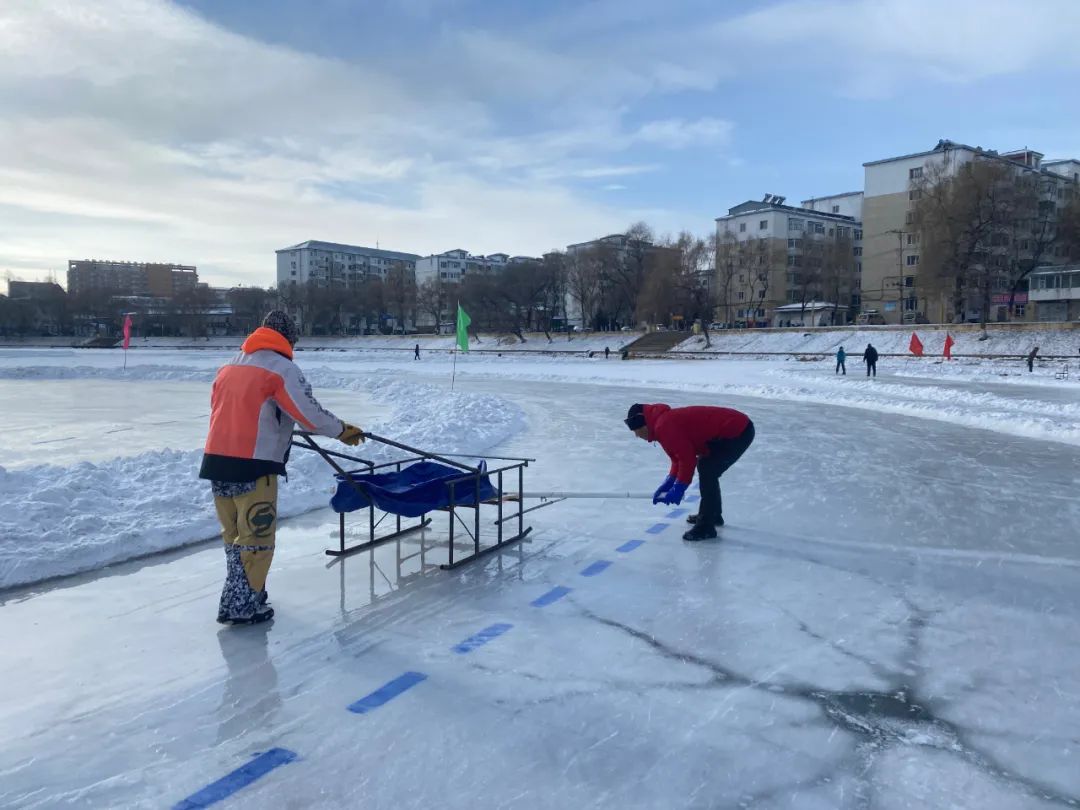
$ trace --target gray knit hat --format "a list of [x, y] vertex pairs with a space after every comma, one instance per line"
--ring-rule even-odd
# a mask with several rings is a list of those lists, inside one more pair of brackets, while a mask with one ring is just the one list
[[286, 338], [290, 345], [295, 345], [299, 337], [299, 331], [293, 319], [284, 310], [273, 310], [266, 315], [261, 325], [276, 331]]

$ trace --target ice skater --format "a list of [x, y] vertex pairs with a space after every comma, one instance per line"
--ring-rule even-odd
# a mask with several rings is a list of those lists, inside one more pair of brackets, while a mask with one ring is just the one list
[[653, 503], [677, 504], [681, 502], [697, 468], [701, 497], [699, 512], [686, 518], [693, 527], [683, 535], [683, 540], [694, 541], [717, 537], [716, 527], [724, 525], [719, 479], [744, 453], [754, 440], [755, 427], [747, 415], [735, 409], [709, 406], [693, 406], [673, 409], [664, 403], [652, 404], [635, 404], [630, 407], [625, 423], [636, 436], [650, 442], [658, 442], [671, 459], [670, 472], [653, 495]]
[[863, 355], [863, 359], [867, 367], [867, 375], [869, 378], [872, 374], [876, 379], [876, 366], [878, 358], [878, 353], [875, 347], [868, 343]]
[[414, 348], [414, 360], [420, 360], [420, 345], [417, 343]]
[[312, 389], [292, 359], [299, 333], [293, 320], [284, 311], [271, 311], [260, 326], [243, 343], [240, 353], [219, 370], [212, 387], [210, 422], [199, 478], [210, 480], [216, 510], [222, 529], [227, 567], [217, 618], [219, 623], [252, 624], [272, 619], [275, 611], [267, 604], [266, 581], [274, 552], [277, 517], [278, 475], [284, 474], [294, 423], [299, 423], [307, 431], [335, 438], [352, 447], [365, 440], [363, 432], [325, 410], [313, 396]]
[[1032, 373], [1035, 360], [1037, 357], [1039, 350], [1039, 346], [1035, 346], [1027, 356], [1027, 365], [1030, 373]]
[[846, 376], [846, 354], [844, 349], [841, 345], [836, 354], [836, 368], [835, 373], [838, 374], [842, 371], [844, 376]]

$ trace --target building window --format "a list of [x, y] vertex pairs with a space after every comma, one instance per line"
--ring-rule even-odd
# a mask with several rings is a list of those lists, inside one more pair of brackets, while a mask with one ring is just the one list
[[823, 223], [812, 223], [813, 228], [813, 232], [817, 234], [825, 234], [825, 228]]
[[853, 255], [860, 258], [863, 254], [863, 249], [860, 245], [853, 248]]
[[906, 257], [906, 265], [910, 267], [918, 265], [920, 257], [917, 255], [910, 255]]
[[907, 211], [905, 217], [905, 223], [909, 225], [914, 223], [914, 212], [910, 211]]
[[795, 255], [790, 255], [787, 257], [788, 261], [787, 262], [788, 266], [801, 266], [801, 256]]
[[768, 220], [763, 220], [759, 221], [759, 230], [766, 230], [768, 227]]
[[788, 247], [791, 248], [798, 249], [802, 247], [802, 239], [796, 238], [792, 238], [788, 240]]
[[910, 296], [904, 300], [904, 307], [905, 311], [912, 312], [917, 310], [917, 298], [914, 296]]
[[292, 270], [290, 274], [291, 276], [295, 277], [296, 275], [296, 271], [294, 270]]
[[856, 229], [854, 232], [854, 239], [857, 241], [861, 241], [863, 238], [863, 231], [860, 229]]
[[1024, 317], [1026, 309], [1026, 304], [1015, 304], [1013, 308], [1015, 316]]
[[746, 295], [742, 292], [739, 292], [738, 295], [738, 300], [740, 301], [744, 300], [744, 295]]
[[804, 229], [804, 220], [800, 219], [791, 218], [788, 222], [788, 227], [789, 231], [793, 231], [802, 232]]
[[922, 193], [921, 189], [911, 189], [909, 192], [909, 201], [916, 201], [922, 199]]
[[917, 233], [907, 233], [906, 236], [906, 244], [910, 246], [913, 245], [917, 245], [920, 243], [921, 235]]
[[904, 287], [910, 288], [914, 286], [914, 276], [904, 276]]
[[923, 177], [923, 167], [917, 167], [909, 170], [909, 179], [915, 179]]
[[832, 208], [832, 213], [836, 214], [837, 212], [838, 214], [840, 209], [839, 205], [833, 205]]
[[746, 230], [746, 223], [740, 223], [739, 228], [739, 232], [745, 232]]

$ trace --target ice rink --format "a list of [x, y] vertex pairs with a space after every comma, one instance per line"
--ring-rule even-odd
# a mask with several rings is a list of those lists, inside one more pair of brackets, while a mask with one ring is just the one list
[[[445, 808], [981, 808], [1080, 807], [1080, 566], [1076, 387], [957, 379], [941, 375], [836, 379], [825, 365], [708, 361], [606, 362], [491, 359], [458, 364], [462, 417], [491, 418], [493, 402], [522, 415], [502, 439], [473, 450], [531, 457], [529, 489], [652, 491], [667, 471], [663, 451], [633, 438], [620, 420], [631, 402], [728, 405], [748, 412], [758, 429], [755, 444], [722, 480], [727, 524], [716, 542], [681, 541], [689, 502], [674, 510], [637, 500], [571, 500], [533, 512], [528, 542], [453, 573], [437, 569], [446, 555], [445, 517], [420, 534], [338, 561], [323, 552], [336, 543], [337, 517], [325, 507], [282, 521], [268, 587], [277, 615], [269, 625], [225, 629], [213, 622], [225, 566], [219, 542], [210, 541], [81, 574], [0, 591], [0, 807]], [[82, 469], [90, 481], [119, 454], [142, 458], [164, 447], [189, 454], [203, 443], [209, 378], [224, 354], [160, 352], [120, 376], [109, 364], [119, 353], [30, 356], [12, 350], [0, 356], [0, 403], [19, 412], [0, 448], [0, 490], [42, 473], [35, 448], [64, 469]], [[330, 409], [395, 425], [411, 391], [436, 413], [448, 382], [449, 360], [300, 356]]]

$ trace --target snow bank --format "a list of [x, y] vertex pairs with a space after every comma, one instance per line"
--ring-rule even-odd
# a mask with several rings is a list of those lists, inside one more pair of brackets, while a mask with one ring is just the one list
[[927, 355], [942, 356], [947, 331], [955, 341], [953, 355], [1027, 355], [1034, 346], [1039, 346], [1041, 354], [1080, 357], [1080, 330], [1062, 328], [1024, 329], [988, 327], [988, 340], [980, 341], [978, 331], [950, 331], [943, 327], [916, 325], [903, 328], [812, 330], [794, 328], [778, 331], [737, 330], [712, 333], [710, 337], [711, 346], [706, 350], [702, 336], [688, 339], [677, 346], [675, 351], [762, 353], [834, 353], [842, 345], [851, 356], [849, 362], [858, 360], [867, 343], [872, 343], [880, 353], [907, 355], [912, 332], [918, 334]]
[[[526, 339], [523, 344], [515, 335], [480, 334], [480, 342], [470, 341], [470, 349], [476, 351], [574, 352], [602, 351], [606, 345], [615, 351], [641, 337], [641, 332], [576, 333], [569, 341], [566, 333], [551, 333], [551, 341], [542, 333], [523, 333]], [[456, 347], [456, 335], [424, 335], [388, 336], [372, 335], [351, 337], [302, 337], [296, 348], [301, 352], [336, 350], [369, 350], [411, 352], [417, 343], [423, 351], [448, 351]], [[171, 349], [225, 351], [238, 351], [244, 338], [240, 336], [201, 339], [162, 337], [133, 338], [130, 351], [135, 354], [148, 349]], [[28, 352], [37, 346], [39, 354], [74, 353], [73, 343], [83, 339], [63, 338], [28, 338], [20, 341], [0, 341], [0, 354], [9, 351]], [[54, 347], [43, 352], [42, 347]], [[79, 349], [80, 353], [93, 350]]]
[[[162, 450], [98, 464], [82, 463], [70, 467], [40, 466], [17, 471], [0, 470], [0, 589], [88, 570], [213, 537], [218, 530], [208, 483], [196, 478], [202, 451]], [[407, 444], [454, 453], [482, 453], [506, 440], [525, 425], [522, 411], [499, 397], [449, 392], [439, 388], [402, 383], [341, 378], [337, 387], [363, 388], [397, 408], [386, 421], [363, 427]], [[327, 505], [333, 486], [332, 471], [314, 452], [293, 451], [288, 482], [282, 481], [279, 508], [282, 516], [295, 515]], [[371, 445], [360, 451], [365, 458], [392, 458], [395, 451]], [[161, 368], [147, 373], [168, 373]]]

